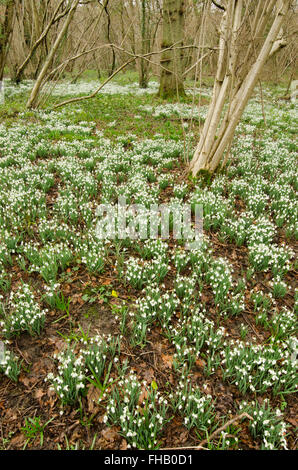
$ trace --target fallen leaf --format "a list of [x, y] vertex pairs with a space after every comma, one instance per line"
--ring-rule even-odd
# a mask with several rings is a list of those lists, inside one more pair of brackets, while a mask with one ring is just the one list
[[143, 375], [145, 380], [150, 383], [154, 380], [154, 370], [150, 367], [144, 371]]
[[27, 388], [29, 388], [30, 384], [30, 379], [29, 381], [28, 377], [24, 376], [21, 375], [19, 378], [19, 382], [23, 383], [23, 385]]
[[78, 439], [81, 438], [81, 431], [78, 426], [74, 431], [71, 437], [71, 442], [73, 443], [77, 442]]
[[165, 367], [170, 368], [172, 368], [173, 361], [173, 357], [172, 355], [162, 354], [161, 357], [162, 360], [165, 366]]
[[112, 427], [107, 427], [101, 431], [101, 433], [104, 439], [109, 442], [113, 442], [118, 439], [119, 436], [117, 431]]
[[88, 390], [87, 397], [88, 407], [88, 411], [91, 413], [93, 413], [97, 405], [98, 401], [100, 397], [101, 391], [96, 387], [92, 385], [91, 385]]
[[24, 442], [24, 436], [21, 434], [18, 435], [12, 438], [10, 442], [10, 446], [13, 448], [14, 447], [19, 447], [23, 446]]
[[119, 447], [120, 450], [127, 450], [127, 442], [124, 438], [121, 442], [120, 446]]
[[54, 344], [55, 344], [55, 352], [59, 352], [66, 347], [66, 344], [64, 340], [59, 337], [55, 336], [51, 337], [50, 336], [49, 341]]
[[195, 363], [196, 363], [197, 366], [203, 368], [206, 366], [206, 362], [202, 359], [198, 358]]
[[37, 389], [35, 392], [35, 398], [39, 399], [40, 400], [45, 394], [42, 389]]
[[293, 425], [295, 427], [297, 427], [298, 426], [298, 422], [297, 419], [293, 418], [287, 418], [286, 421]]

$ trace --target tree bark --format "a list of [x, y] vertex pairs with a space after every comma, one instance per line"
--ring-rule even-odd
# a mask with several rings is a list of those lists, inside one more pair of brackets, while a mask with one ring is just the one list
[[74, 1], [70, 9], [63, 25], [45, 61], [41, 71], [32, 90], [30, 97], [27, 103], [27, 108], [32, 108], [36, 106], [36, 102], [51, 63], [60, 45], [64, 38], [79, 2], [79, 0], [74, 0]]
[[[38, 34], [38, 38], [34, 43], [30, 49], [28, 54], [25, 60], [19, 67], [16, 73], [15, 78], [16, 83], [19, 83], [22, 79], [25, 70], [33, 56], [38, 47], [39, 47], [46, 38], [53, 24], [58, 20], [57, 15], [59, 10], [63, 4], [65, 0], [60, 0], [60, 1], [55, 10], [49, 22], [44, 30], [39, 36]], [[65, 10], [60, 16], [59, 17], [65, 14]]]
[[3, 22], [0, 23], [0, 81], [2, 81], [4, 73], [4, 70], [6, 62], [7, 54], [13, 27], [14, 14], [15, 2], [14, 0], [6, 0], [4, 3], [4, 9]]
[[[162, 52], [160, 63], [164, 67], [161, 72], [159, 92], [158, 95], [163, 98], [166, 98], [185, 94], [183, 82], [183, 49], [175, 48], [175, 46], [179, 47], [183, 46], [184, 32], [184, 24], [185, 0], [164, 0], [163, 7], [163, 26], [162, 49], [167, 49], [163, 54]], [[173, 49], [168, 49], [173, 45]]]
[[[248, 53], [244, 54], [246, 58], [243, 65], [244, 72], [241, 74], [240, 60], [238, 55], [240, 31], [245, 19], [244, 0], [229, 0], [222, 20], [220, 42], [220, 50], [217, 71], [212, 98], [205, 123], [193, 158], [190, 164], [190, 170], [195, 177], [201, 169], [212, 173], [217, 169], [222, 160], [226, 150], [229, 149], [237, 126], [247, 103], [252, 94], [266, 61], [284, 45], [284, 41], [280, 36], [285, 18], [290, 6], [290, 0], [280, 0], [273, 6], [270, 0], [266, 2], [272, 8], [269, 16], [265, 7], [262, 15], [259, 8], [255, 14], [260, 16], [254, 18], [252, 32], [264, 31], [268, 24], [270, 17], [274, 12], [274, 19], [263, 45], [260, 45], [260, 36], [257, 38], [259, 49], [255, 59], [247, 70], [246, 60], [248, 60]], [[246, 48], [251, 49], [251, 42]], [[228, 161], [226, 156], [224, 162]], [[238, 69], [238, 73], [234, 72]]]
[[[148, 41], [147, 34], [148, 34], [146, 25], [147, 21], [147, 1], [149, 0], [141, 0], [141, 54], [144, 55], [147, 51], [148, 53], [147, 47]], [[146, 61], [142, 58], [140, 62], [140, 69], [139, 84], [140, 88], [147, 88], [148, 86], [148, 62]]]

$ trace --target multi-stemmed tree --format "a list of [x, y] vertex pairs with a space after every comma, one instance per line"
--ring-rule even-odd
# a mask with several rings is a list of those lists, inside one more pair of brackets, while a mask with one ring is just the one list
[[283, 35], [283, 25], [290, 8], [291, 0], [227, 0], [220, 2], [216, 2], [223, 12], [220, 31], [220, 35], [218, 63], [211, 102], [203, 129], [194, 155], [190, 165], [190, 170], [195, 177], [202, 170], [206, 170], [212, 173], [218, 168], [219, 164], [224, 164], [227, 160], [236, 127], [239, 122], [245, 107], [252, 94], [261, 72], [268, 59], [286, 44]]

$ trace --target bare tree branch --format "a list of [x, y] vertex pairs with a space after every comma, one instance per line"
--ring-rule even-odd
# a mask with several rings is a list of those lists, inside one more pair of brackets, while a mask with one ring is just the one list
[[[53, 106], [53, 110], [71, 103], [79, 102], [85, 100], [90, 99], [96, 96], [103, 87], [115, 76], [122, 70], [137, 59], [145, 59], [145, 61], [149, 57], [153, 55], [159, 54], [166, 49], [164, 49], [156, 51], [152, 51], [148, 53], [143, 55], [139, 54], [134, 54], [128, 51], [127, 51], [120, 47], [113, 44], [113, 47], [131, 56], [131, 58], [114, 71], [115, 72], [102, 83], [94, 92], [89, 95], [70, 99]], [[175, 43], [169, 47], [167, 49], [186, 49], [190, 47], [200, 47], [198, 46], [179, 46], [177, 48]], [[207, 46], [202, 46], [205, 47]]]
[[218, 3], [217, 1], [213, 0], [212, 1], [212, 3], [218, 8], [224, 11], [226, 10], [226, 8]]

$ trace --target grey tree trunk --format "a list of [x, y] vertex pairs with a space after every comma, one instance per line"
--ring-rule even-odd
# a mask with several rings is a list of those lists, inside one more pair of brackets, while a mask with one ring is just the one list
[[[166, 51], [162, 53], [160, 63], [162, 67], [160, 80], [159, 97], [166, 98], [185, 94], [182, 75], [183, 75], [183, 54], [184, 24], [185, 0], [164, 0], [163, 5], [163, 24], [162, 49], [167, 49]], [[173, 50], [168, 49], [173, 45]]]

